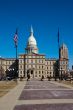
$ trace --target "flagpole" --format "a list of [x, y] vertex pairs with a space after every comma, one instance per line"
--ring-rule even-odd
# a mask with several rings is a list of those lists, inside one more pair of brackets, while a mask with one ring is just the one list
[[58, 30], [58, 68], [59, 80], [60, 78], [60, 41], [59, 36], [60, 38], [59, 31], [59, 27]]
[[56, 66], [55, 76], [55, 80], [56, 82], [57, 78], [59, 78], [59, 67], [60, 63], [59, 65], [60, 54], [60, 50], [59, 37], [59, 27], [58, 29], [57, 37], [57, 41], [58, 45], [57, 43], [58, 47], [58, 58]]
[[18, 74], [17, 76], [18, 64], [17, 52], [17, 44], [16, 46], [16, 73], [15, 77], [17, 78]]
[[58, 57], [60, 60], [60, 48], [59, 37], [59, 27], [58, 29]]
[[18, 72], [17, 74], [18, 70], [17, 72], [18, 68], [18, 62], [17, 51], [18, 45], [17, 47], [18, 39], [18, 33], [17, 32], [18, 30], [16, 28], [16, 32], [14, 36], [14, 41], [16, 50], [16, 54], [15, 67], [15, 77], [14, 75], [15, 79], [18, 77]]
[[17, 44], [16, 46], [16, 61], [17, 59]]

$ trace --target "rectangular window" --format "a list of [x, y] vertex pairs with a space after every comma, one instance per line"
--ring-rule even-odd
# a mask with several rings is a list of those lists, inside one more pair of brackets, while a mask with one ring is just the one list
[[40, 64], [40, 59], [39, 62]]
[[31, 58], [31, 63], [33, 63], [33, 60]]
[[41, 73], [39, 70], [39, 75]]
[[7, 65], [7, 60], [6, 63]]
[[29, 60], [27, 58], [27, 63], [29, 63]]
[[40, 73], [39, 76], [40, 77], [41, 77]]
[[22, 74], [22, 71], [20, 71], [20, 74]]
[[20, 63], [22, 63], [22, 60], [20, 60]]
[[22, 65], [20, 65], [20, 69], [22, 69]]
[[37, 77], [37, 74], [35, 74], [35, 77]]
[[10, 60], [9, 63], [10, 65]]

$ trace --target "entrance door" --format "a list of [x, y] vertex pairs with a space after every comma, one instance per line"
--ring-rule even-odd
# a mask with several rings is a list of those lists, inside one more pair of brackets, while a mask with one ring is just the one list
[[30, 78], [34, 78], [34, 70], [33, 69], [29, 69], [28, 71], [27, 69], [27, 75], [30, 75]]
[[34, 72], [35, 71], [31, 70], [31, 78], [34, 78]]

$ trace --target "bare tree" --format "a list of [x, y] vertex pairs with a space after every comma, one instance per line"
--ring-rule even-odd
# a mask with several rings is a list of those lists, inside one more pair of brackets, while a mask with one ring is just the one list
[[4, 78], [4, 76], [5, 76], [3, 67], [0, 65], [0, 80]]

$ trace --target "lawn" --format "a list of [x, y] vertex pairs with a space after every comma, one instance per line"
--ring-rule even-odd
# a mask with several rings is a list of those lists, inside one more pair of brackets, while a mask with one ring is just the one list
[[73, 81], [66, 81], [62, 80], [64, 81], [59, 81], [57, 82], [61, 83], [72, 86], [73, 88]]
[[7, 93], [13, 88], [17, 85], [17, 82], [13, 81], [0, 81], [0, 97], [4, 96], [6, 93]]

